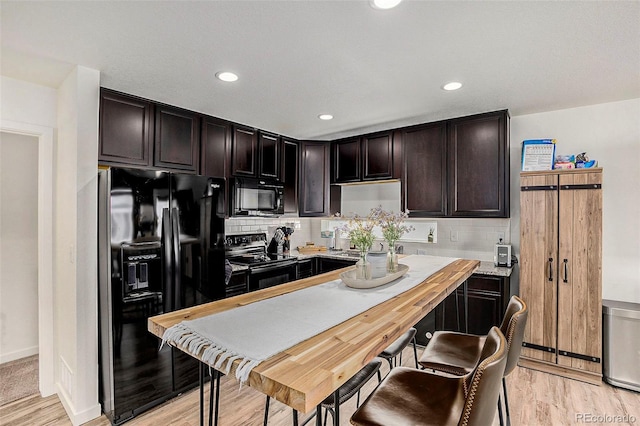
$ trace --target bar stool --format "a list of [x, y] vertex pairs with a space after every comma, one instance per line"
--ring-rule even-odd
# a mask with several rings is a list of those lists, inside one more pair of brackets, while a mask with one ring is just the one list
[[463, 376], [445, 376], [418, 369], [403, 367], [394, 368], [351, 417], [351, 424], [359, 426], [406, 426], [431, 425], [446, 426], [450, 425], [475, 426], [491, 425], [495, 416], [495, 408], [500, 390], [500, 382], [507, 360], [506, 339], [497, 327], [493, 327], [485, 340], [480, 357], [472, 371]]
[[[360, 390], [373, 376], [377, 374], [379, 383], [381, 380], [380, 367], [383, 361], [379, 358], [374, 358], [358, 372], [333, 393], [323, 400], [318, 407], [315, 414], [306, 419], [302, 424], [303, 426], [316, 416], [321, 415], [321, 408], [325, 408], [325, 416], [324, 421], [325, 425], [329, 412], [331, 414], [335, 424], [339, 423], [339, 406], [357, 394], [357, 405], [359, 408], [360, 402]], [[265, 406], [264, 426], [267, 426], [269, 413], [270, 397], [267, 395]], [[293, 409], [293, 425], [298, 426], [298, 420], [297, 411]]]
[[[486, 337], [446, 331], [436, 331], [420, 358], [419, 362], [422, 367], [459, 376], [466, 374], [473, 369], [481, 353]], [[508, 357], [506, 366], [502, 380], [502, 385], [504, 392], [504, 402], [508, 426], [510, 422], [506, 383], [506, 378], [516, 366], [521, 350], [528, 313], [527, 304], [517, 296], [512, 296], [507, 307], [500, 329], [502, 333], [506, 336]], [[499, 397], [498, 402], [500, 425], [504, 424]]]
[[402, 352], [407, 345], [411, 342], [413, 344], [414, 356], [416, 368], [418, 368], [418, 360], [415, 336], [417, 332], [416, 328], [412, 327], [406, 332], [392, 343], [382, 352], [378, 356], [388, 361], [391, 370], [398, 365], [398, 356], [400, 365], [402, 364]]

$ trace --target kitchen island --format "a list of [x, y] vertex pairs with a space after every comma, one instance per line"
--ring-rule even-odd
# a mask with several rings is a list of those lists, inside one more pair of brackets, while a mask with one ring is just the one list
[[[434, 273], [412, 288], [313, 337], [291, 347], [257, 365], [250, 373], [246, 384], [303, 413], [311, 411], [323, 400], [337, 389], [391, 343], [426, 315], [459, 286], [478, 268], [480, 261], [458, 259]], [[323, 274], [250, 293], [194, 307], [149, 318], [148, 331], [161, 338], [167, 329], [185, 320], [192, 320], [325, 283], [339, 278], [340, 269]], [[235, 373], [238, 362], [231, 368], [231, 374]]]

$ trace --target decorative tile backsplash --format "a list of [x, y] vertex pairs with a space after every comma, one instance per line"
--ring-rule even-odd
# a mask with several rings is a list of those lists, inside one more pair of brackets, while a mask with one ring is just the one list
[[[410, 235], [411, 241], [405, 240], [399, 243], [403, 248], [404, 253], [409, 254], [423, 253], [433, 255], [470, 258], [489, 261], [493, 260], [494, 245], [502, 238], [504, 243], [510, 243], [511, 223], [510, 219], [408, 219], [407, 223], [411, 224], [417, 229]], [[269, 240], [278, 226], [287, 226], [295, 229], [291, 237], [291, 248], [301, 246], [308, 242], [313, 242], [317, 245], [330, 246], [331, 239], [321, 237], [321, 231], [331, 229], [334, 220], [326, 218], [310, 218], [285, 217], [281, 218], [230, 218], [225, 221], [225, 233], [234, 234], [249, 232], [265, 232]], [[427, 243], [428, 231], [435, 226], [435, 243]], [[348, 249], [348, 240], [339, 240], [337, 246]]]

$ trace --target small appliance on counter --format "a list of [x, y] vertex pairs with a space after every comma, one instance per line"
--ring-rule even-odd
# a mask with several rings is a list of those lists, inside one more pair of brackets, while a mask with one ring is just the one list
[[290, 251], [290, 236], [294, 231], [292, 228], [283, 226], [276, 229], [274, 235], [269, 244], [267, 250], [267, 254], [277, 254], [281, 255]]
[[512, 267], [511, 244], [502, 244], [502, 237], [499, 241], [495, 246], [494, 251], [494, 265], [501, 267]]

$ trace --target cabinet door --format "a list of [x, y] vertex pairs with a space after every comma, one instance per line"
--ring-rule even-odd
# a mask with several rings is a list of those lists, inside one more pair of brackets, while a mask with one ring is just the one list
[[362, 179], [366, 180], [389, 179], [393, 177], [393, 149], [391, 132], [382, 134], [367, 136], [362, 139], [362, 162], [363, 166], [362, 173]]
[[205, 176], [228, 178], [228, 169], [230, 146], [230, 123], [226, 121], [211, 117], [204, 117], [202, 121], [201, 146], [201, 174]]
[[509, 177], [507, 111], [495, 112], [453, 120], [449, 124], [448, 158], [448, 180], [449, 184], [448, 205], [449, 215], [465, 217], [509, 217]]
[[402, 133], [403, 167], [403, 188], [404, 210], [409, 212], [410, 217], [444, 216], [446, 212], [446, 122], [440, 122], [432, 124], [405, 129]]
[[153, 103], [141, 99], [124, 95], [101, 88], [100, 111], [100, 126], [99, 159], [101, 163], [147, 166], [151, 166], [151, 145], [153, 138]]
[[542, 175], [526, 176], [522, 175], [521, 180], [520, 205], [521, 210], [520, 223], [520, 295], [527, 304], [529, 309], [528, 319], [525, 331], [524, 342], [529, 346], [522, 349], [522, 355], [529, 358], [555, 363], [556, 334], [557, 280], [558, 195], [557, 191], [558, 175]]
[[351, 260], [332, 259], [319, 257], [317, 258], [318, 266], [318, 273], [323, 273], [343, 268], [354, 265], [357, 261]]
[[278, 136], [260, 132], [259, 139], [259, 177], [280, 180], [281, 160], [281, 140]]
[[[597, 373], [601, 373], [601, 331], [602, 327], [601, 300], [602, 296], [601, 267], [602, 202], [601, 173], [560, 174], [559, 209], [559, 246], [558, 315], [558, 364], [564, 366]], [[582, 359], [578, 356], [584, 356], [599, 360], [597, 362]]]
[[357, 138], [340, 141], [333, 143], [333, 177], [332, 181], [337, 183], [344, 182], [360, 181], [360, 140]]
[[[468, 293], [469, 333], [481, 335], [487, 334], [492, 326], [500, 326], [506, 306], [504, 295], [509, 293], [509, 279], [505, 277], [478, 275], [474, 274], [468, 280]], [[445, 300], [439, 310], [440, 316], [437, 320], [438, 329], [443, 330], [464, 331], [464, 301], [463, 290], [460, 286], [457, 291], [449, 296]], [[457, 297], [458, 309], [456, 309], [456, 293]]]
[[294, 141], [284, 140], [283, 146], [284, 151], [283, 156], [282, 174], [284, 186], [284, 214], [290, 213], [295, 214], [298, 210], [298, 174], [299, 152], [298, 143]]
[[327, 216], [329, 211], [329, 150], [330, 144], [322, 142], [302, 142], [300, 146], [301, 152], [299, 207], [299, 216]]
[[232, 144], [232, 175], [253, 177], [257, 176], [256, 163], [257, 165], [257, 135], [254, 129], [235, 125], [234, 130]]
[[199, 161], [200, 126], [199, 115], [189, 111], [164, 105], [156, 105], [154, 148], [154, 166], [194, 173], [198, 173]]

